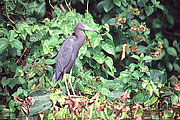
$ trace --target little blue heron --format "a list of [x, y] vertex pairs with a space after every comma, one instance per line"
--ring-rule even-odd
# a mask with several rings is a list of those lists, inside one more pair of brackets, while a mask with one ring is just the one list
[[[81, 30], [86, 30], [93, 31], [98, 33], [100, 33], [95, 30], [94, 30], [83, 23], [78, 23], [74, 29], [75, 36], [70, 36], [65, 40], [61, 46], [60, 50], [59, 50], [56, 62], [56, 72], [55, 72], [52, 80], [56, 82], [59, 80], [60, 81], [62, 81], [63, 77], [65, 73], [70, 71], [70, 75], [71, 77], [72, 68], [74, 65], [79, 52], [80, 47], [81, 48], [85, 41], [85, 33]], [[66, 88], [68, 92], [69, 97], [70, 95], [70, 93], [67, 85], [66, 78], [64, 78], [65, 80]], [[70, 78], [69, 77], [69, 82], [72, 89], [73, 94], [75, 95], [75, 93], [72, 86]]]

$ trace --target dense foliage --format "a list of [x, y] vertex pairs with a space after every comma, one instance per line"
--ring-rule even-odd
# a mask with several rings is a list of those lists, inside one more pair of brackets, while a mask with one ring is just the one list
[[[18, 112], [23, 106], [14, 101], [23, 101], [18, 98], [26, 99], [26, 103], [30, 99], [28, 96], [34, 97], [35, 101], [35, 105], [31, 107], [33, 114], [43, 111], [48, 113], [48, 119], [72, 117], [90, 118], [95, 117], [104, 119], [125, 118], [132, 118], [141, 119], [145, 113], [144, 110], [163, 110], [163, 115], [151, 117], [156, 118], [162, 117], [167, 118], [174, 118], [179, 116], [180, 98], [180, 64], [179, 60], [180, 56], [180, 43], [178, 40], [180, 36], [178, 25], [180, 25], [179, 16], [178, 0], [171, 1], [145, 0], [80, 0], [66, 1], [53, 0], [51, 4], [48, 0], [25, 1], [21, 0], [3, 0], [0, 4], [2, 7], [0, 9], [0, 92], [1, 103], [0, 107], [1, 113]], [[82, 22], [101, 33], [99, 35], [89, 31], [85, 31], [86, 36], [86, 40], [80, 51], [73, 70], [71, 79], [74, 88], [79, 97], [73, 99], [66, 96], [66, 90], [64, 81], [55, 84], [52, 79], [55, 68], [56, 57], [62, 42], [70, 35], [73, 35], [73, 30], [78, 22]], [[38, 90], [43, 88], [43, 92]], [[40, 104], [44, 103], [44, 107]], [[53, 108], [52, 112], [49, 108]], [[65, 76], [68, 78], [69, 74]], [[65, 106], [67, 103], [69, 107]]]

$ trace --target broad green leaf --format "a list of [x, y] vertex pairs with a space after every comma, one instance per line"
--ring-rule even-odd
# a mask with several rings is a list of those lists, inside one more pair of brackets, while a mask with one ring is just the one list
[[106, 52], [110, 54], [115, 55], [115, 49], [114, 44], [112, 40], [107, 40], [103, 42], [102, 45], [102, 49], [106, 51]]
[[107, 33], [106, 36], [111, 40], [113, 40], [113, 38], [111, 34]]
[[175, 60], [173, 64], [175, 70], [179, 73], [180, 73], [180, 66], [179, 65]]
[[150, 56], [146, 56], [142, 59], [145, 60], [152, 60], [154, 59]]
[[170, 119], [173, 115], [173, 111], [171, 111], [165, 110], [164, 113], [163, 118], [166, 119]]
[[149, 106], [155, 103], [158, 99], [158, 97], [153, 96], [143, 104], [146, 106]]
[[151, 6], [145, 6], [145, 11], [147, 16], [149, 16], [154, 12], [154, 8]]
[[155, 0], [151, 0], [151, 2], [155, 5], [157, 1]]
[[41, 2], [38, 6], [37, 10], [36, 11], [38, 15], [42, 18], [44, 17], [46, 10], [46, 4], [44, 0], [43, 2]]
[[159, 18], [155, 18], [154, 20], [153, 18], [152, 27], [155, 28], [161, 28], [162, 26], [162, 22]]
[[113, 0], [114, 4], [120, 7], [121, 5], [121, 0]]
[[172, 56], [176, 57], [177, 56], [177, 52], [175, 48], [173, 47], [168, 47], [167, 49], [167, 53]]
[[105, 58], [104, 60], [105, 56], [103, 52], [99, 52], [93, 55], [95, 56], [91, 57], [94, 59], [100, 64], [104, 63]]
[[156, 69], [152, 69], [150, 70], [151, 76], [151, 78], [153, 82], [158, 83], [163, 83], [163, 84], [167, 82], [167, 76], [165, 71], [161, 71]]
[[137, 79], [139, 80], [139, 73], [138, 75], [139, 72], [137, 70], [133, 72], [132, 75], [133, 76]]
[[164, 11], [165, 9], [163, 5], [156, 5], [156, 7]]
[[121, 90], [115, 90], [111, 92], [110, 92], [107, 97], [108, 97], [113, 100], [121, 97], [121, 95], [125, 92]]
[[169, 42], [167, 38], [164, 38], [163, 41], [163, 46], [166, 48], [170, 47], [169, 46]]
[[172, 25], [174, 25], [174, 20], [173, 16], [169, 15], [167, 15], [167, 21]]
[[178, 78], [174, 75], [172, 75], [169, 79], [168, 81], [170, 81], [171, 85], [174, 86], [174, 85], [178, 80]]
[[1, 81], [2, 86], [4, 87], [11, 82], [10, 81], [9, 79], [6, 79], [6, 77], [3, 77]]
[[168, 60], [166, 63], [166, 66], [169, 72], [171, 72], [173, 68], [173, 66]]
[[28, 78], [33, 78], [35, 76], [35, 72], [34, 71], [30, 71], [29, 75], [28, 73]]
[[22, 84], [26, 83], [25, 79], [21, 77], [18, 78], [18, 79], [21, 84]]
[[140, 60], [140, 57], [137, 55], [132, 55], [131, 57], [135, 59]]
[[91, 44], [93, 49], [98, 46], [99, 46], [100, 42], [102, 39], [101, 35], [98, 34], [98, 35], [91, 32], [93, 35], [92, 34], [93, 38], [91, 40], [90, 38]]
[[0, 38], [0, 53], [4, 51], [2, 50], [5, 50], [8, 46], [8, 39], [6, 38]]
[[46, 64], [50, 64], [51, 65], [56, 63], [56, 59], [47, 59], [46, 62]]
[[100, 92], [103, 96], [104, 95], [108, 96], [110, 92], [109, 90], [103, 87], [104, 88], [101, 88]]
[[106, 23], [110, 25], [116, 25], [116, 18], [113, 18], [109, 19]]
[[113, 61], [111, 57], [107, 56], [105, 59], [106, 66], [107, 65], [110, 69], [111, 71], [113, 67]]
[[177, 104], [179, 99], [177, 95], [172, 95], [172, 105]]
[[128, 4], [126, 0], [122, 0], [122, 4], [126, 7]]
[[30, 113], [31, 115], [36, 114], [40, 113], [38, 112], [40, 111], [47, 112], [50, 108], [52, 105], [52, 103], [50, 99], [50, 95], [53, 93], [50, 91], [42, 90], [39, 90], [35, 91], [29, 95], [35, 100], [35, 102], [30, 108], [31, 113], [30, 111]]
[[114, 6], [114, 4], [112, 0], [104, 0], [103, 3], [103, 5], [105, 12], [109, 12]]
[[14, 47], [20, 50], [24, 49], [23, 48], [23, 47], [22, 43], [18, 40], [16, 39], [13, 41], [15, 46]]

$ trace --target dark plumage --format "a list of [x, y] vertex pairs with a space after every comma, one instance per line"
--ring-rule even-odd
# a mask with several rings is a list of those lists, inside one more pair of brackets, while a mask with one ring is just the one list
[[93, 31], [98, 33], [98, 32], [89, 27], [85, 24], [83, 23], [79, 23], [74, 29], [75, 36], [70, 36], [65, 40], [61, 46], [61, 47], [58, 54], [56, 62], [56, 72], [55, 72], [53, 77], [53, 81], [57, 82], [58, 80], [62, 81], [63, 77], [63, 76], [65, 73], [70, 71], [74, 65], [80, 49], [84, 43], [85, 39], [85, 35], [83, 31], [81, 30], [86, 30]]

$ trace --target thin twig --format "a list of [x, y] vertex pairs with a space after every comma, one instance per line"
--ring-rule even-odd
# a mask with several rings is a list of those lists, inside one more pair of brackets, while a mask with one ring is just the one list
[[164, 33], [176, 36], [180, 37], [180, 34], [178, 33], [174, 33], [166, 31], [164, 31]]
[[27, 50], [27, 48], [25, 48], [22, 55], [21, 56], [17, 61], [16, 64], [18, 63]]

